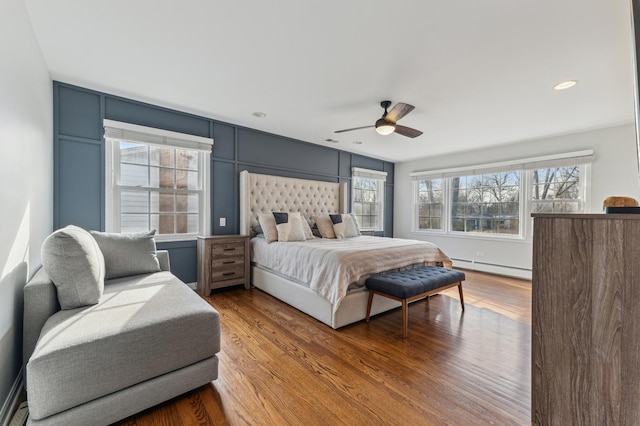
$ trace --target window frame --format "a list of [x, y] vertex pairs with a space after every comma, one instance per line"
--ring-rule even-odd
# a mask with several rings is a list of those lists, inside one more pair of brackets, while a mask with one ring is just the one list
[[[122, 212], [120, 203], [122, 191], [132, 190], [149, 191], [159, 193], [184, 194], [199, 193], [198, 212], [198, 232], [174, 234], [160, 234], [156, 233], [155, 238], [157, 242], [174, 241], [195, 241], [199, 235], [209, 235], [211, 231], [211, 213], [210, 202], [211, 168], [210, 147], [207, 153], [206, 145], [213, 146], [212, 139], [183, 134], [108, 120], [104, 120], [105, 130], [105, 232], [121, 233]], [[120, 141], [147, 146], [157, 146], [167, 148], [198, 151], [198, 183], [199, 189], [173, 189], [124, 185], [120, 184]], [[173, 171], [183, 170], [175, 164], [174, 159]], [[154, 166], [147, 163], [147, 170]]]
[[[427, 179], [417, 179], [413, 180], [413, 202], [414, 206], [413, 213], [413, 226], [414, 232], [425, 232], [441, 234], [446, 233], [448, 228], [450, 215], [447, 214], [448, 203], [450, 198], [447, 194], [449, 190], [450, 180], [445, 178], [431, 178]], [[433, 180], [436, 179], [442, 179], [442, 195], [443, 199], [442, 202], [441, 229], [436, 229], [432, 228], [428, 229], [419, 228], [420, 216], [419, 208], [420, 210], [419, 194], [420, 190], [419, 185], [421, 180]]]
[[377, 226], [373, 227], [365, 227], [363, 223], [359, 223], [360, 229], [364, 231], [384, 232], [385, 189], [387, 173], [375, 170], [357, 168], [352, 168], [351, 185], [351, 211], [356, 217], [361, 216], [356, 214], [356, 203], [365, 203], [362, 201], [356, 201], [355, 193], [356, 189], [355, 187], [357, 179], [370, 179], [379, 181], [377, 190], [379, 201], [374, 204], [377, 204], [379, 213]]
[[[470, 174], [466, 174], [456, 177], [480, 176], [484, 177], [486, 175], [496, 173], [501, 173], [516, 172], [520, 173], [518, 185], [518, 232], [514, 234], [502, 233], [480, 232], [476, 233], [464, 231], [457, 231], [453, 230], [453, 219], [452, 215], [453, 199], [453, 186], [451, 182], [454, 177], [447, 178], [449, 185], [449, 190], [446, 195], [448, 199], [447, 208], [445, 211], [448, 219], [448, 224], [447, 233], [455, 235], [476, 237], [479, 236], [492, 238], [521, 239], [523, 236], [524, 230], [522, 225], [523, 221], [523, 207], [522, 202], [523, 186], [524, 184], [522, 176], [525, 171], [505, 169], [506, 170], [497, 170], [489, 172], [482, 172]], [[474, 203], [468, 202], [465, 204], [472, 204]]]

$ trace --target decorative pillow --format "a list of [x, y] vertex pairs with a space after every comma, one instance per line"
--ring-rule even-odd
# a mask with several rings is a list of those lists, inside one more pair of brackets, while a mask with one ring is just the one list
[[336, 238], [340, 239], [347, 238], [355, 237], [360, 235], [359, 226], [356, 217], [351, 212], [350, 214], [338, 215], [329, 215], [331, 220]]
[[305, 239], [307, 240], [314, 239], [314, 235], [310, 226], [308, 222], [305, 218], [301, 217], [302, 224], [304, 232]]
[[258, 218], [263, 232], [266, 240], [269, 243], [274, 241], [278, 241], [278, 234], [275, 221], [274, 215], [271, 213], [264, 214], [259, 214]]
[[157, 256], [155, 240], [154, 241], [155, 230], [139, 233], [107, 233], [95, 231], [89, 231], [97, 243], [104, 256], [106, 268], [106, 279], [110, 279], [134, 275], [156, 272], [161, 270]]
[[333, 224], [329, 216], [313, 216], [318, 229], [323, 239], [324, 238], [336, 238], [336, 236], [333, 228]]
[[259, 234], [263, 234], [262, 226], [258, 225], [253, 228], [252, 227], [253, 232], [257, 235]]
[[98, 245], [89, 232], [76, 226], [70, 225], [54, 232], [45, 239], [41, 251], [41, 257], [44, 269], [56, 287], [58, 299], [61, 309], [72, 309], [98, 303], [103, 293], [105, 274], [105, 260]]
[[305, 241], [305, 235], [301, 217], [299, 212], [288, 213], [284, 212], [274, 212], [273, 214], [276, 225], [278, 237], [278, 241], [282, 242], [295, 241]]
[[347, 216], [345, 235], [346, 238], [360, 236], [361, 234], [357, 217], [353, 213], [349, 213]]
[[333, 228], [336, 238], [341, 239], [345, 239], [345, 221], [343, 221], [343, 215], [339, 214], [330, 214], [329, 216], [331, 220]]
[[311, 229], [312, 231], [313, 236], [318, 238], [322, 238], [322, 236], [318, 228], [316, 223], [315, 222]]

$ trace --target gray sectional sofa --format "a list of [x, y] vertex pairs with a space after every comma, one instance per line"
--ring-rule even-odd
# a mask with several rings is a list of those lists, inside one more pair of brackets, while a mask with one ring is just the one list
[[26, 363], [26, 382], [29, 411], [28, 425], [107, 425], [215, 380], [218, 375], [218, 353], [220, 349], [220, 322], [218, 312], [170, 272], [168, 252], [156, 251], [152, 233], [121, 236], [88, 232], [75, 227], [67, 227], [52, 234], [43, 246], [43, 266], [24, 288], [24, 359]]

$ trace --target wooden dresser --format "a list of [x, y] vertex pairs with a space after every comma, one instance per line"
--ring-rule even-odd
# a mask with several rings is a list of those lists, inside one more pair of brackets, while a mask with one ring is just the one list
[[534, 214], [532, 324], [532, 424], [540, 425], [637, 425], [640, 420], [640, 215], [601, 214], [563, 215]]
[[197, 237], [197, 290], [201, 295], [209, 296], [212, 289], [220, 288], [242, 284], [248, 289], [250, 285], [250, 252], [249, 237], [244, 235], [222, 235], [218, 236]]

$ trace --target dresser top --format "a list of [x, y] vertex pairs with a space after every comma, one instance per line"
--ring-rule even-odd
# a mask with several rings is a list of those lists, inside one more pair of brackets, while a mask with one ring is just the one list
[[573, 214], [551, 213], [534, 213], [530, 215], [534, 218], [549, 218], [572, 219], [591, 219], [614, 220], [640, 220], [640, 214], [622, 214], [618, 213], [614, 214], [596, 213]]

